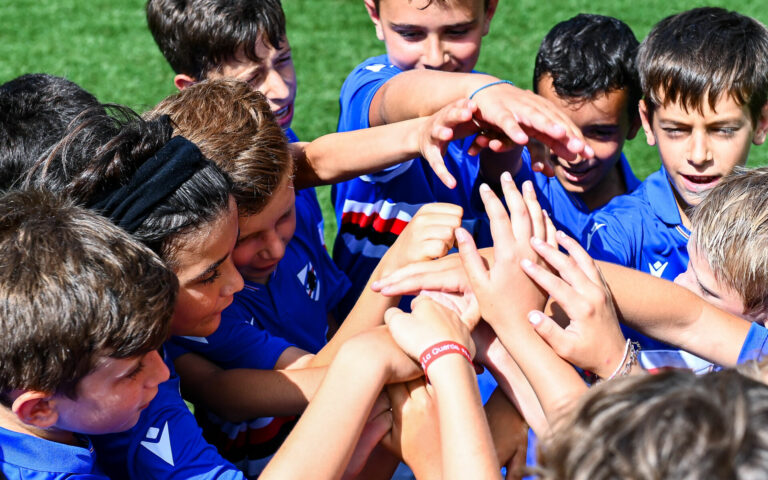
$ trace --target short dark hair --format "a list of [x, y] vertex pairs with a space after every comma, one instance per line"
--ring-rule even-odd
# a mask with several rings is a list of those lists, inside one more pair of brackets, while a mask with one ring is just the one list
[[[133, 174], [171, 140], [174, 134], [171, 120], [166, 116], [147, 121], [126, 107], [115, 106], [109, 110], [120, 114], [108, 115], [90, 111], [82, 114], [66, 135], [52, 150], [48, 157], [38, 162], [28, 175], [25, 184], [64, 193], [84, 205], [92, 204], [98, 198], [127, 184]], [[213, 221], [229, 210], [229, 198], [232, 188], [230, 178], [209, 160], [199, 169], [187, 180], [152, 209], [149, 215], [132, 234], [164, 259], [171, 268], [175, 268], [174, 258], [178, 246], [175, 241], [181, 236]]]
[[258, 41], [267, 40], [275, 49], [280, 48], [286, 34], [285, 19], [280, 0], [148, 0], [146, 7], [148, 26], [160, 50], [175, 72], [188, 75], [200, 81], [224, 62], [233, 58], [241, 51], [250, 60], [258, 63], [262, 60], [256, 55], [255, 48]]
[[199, 82], [163, 100], [147, 115], [154, 117], [161, 115], [169, 115], [176, 126], [176, 132], [196, 144], [205, 156], [213, 161], [231, 177], [234, 186], [233, 191], [240, 214], [256, 214], [266, 206], [275, 190], [293, 173], [293, 164], [286, 137], [277, 122], [266, 98], [262, 93], [254, 90], [246, 83], [232, 80], [217, 79]]
[[557, 425], [552, 435], [541, 443], [539, 454], [539, 479], [610, 478], [654, 479], [663, 478], [762, 478], [768, 470], [768, 386], [730, 369], [698, 376], [689, 371], [673, 370], [654, 375], [636, 375], [606, 382], [590, 390], [563, 422]]
[[74, 398], [77, 383], [94, 369], [99, 357], [125, 358], [144, 354], [159, 347], [167, 337], [178, 288], [176, 277], [154, 253], [104, 218], [50, 192], [13, 190], [0, 197], [0, 362], [0, 402], [8, 406], [8, 393], [18, 389], [64, 394]]
[[86, 109], [99, 106], [98, 100], [91, 94], [76, 84], [66, 79], [46, 74], [38, 73], [22, 75], [0, 86], [0, 166], [0, 192], [16, 186], [32, 163], [63, 136], [68, 124], [81, 112]]
[[762, 108], [768, 99], [768, 31], [764, 25], [752, 18], [720, 8], [705, 7], [691, 10], [665, 18], [655, 25], [640, 46], [638, 54], [638, 67], [643, 91], [649, 109], [678, 102], [685, 108], [691, 108], [701, 111], [707, 98], [710, 108], [714, 107], [721, 96], [728, 95], [741, 105], [747, 105], [754, 123], [758, 119]]
[[536, 57], [533, 78], [533, 90], [538, 93], [538, 83], [545, 74], [551, 76], [554, 88], [558, 96], [566, 100], [583, 101], [593, 100], [599, 95], [613, 91], [626, 89], [628, 93], [629, 119], [638, 116], [637, 106], [642, 94], [635, 60], [639, 43], [629, 26], [620, 20], [608, 16], [588, 14], [580, 14], [570, 19], [559, 23], [552, 28], [543, 39]]

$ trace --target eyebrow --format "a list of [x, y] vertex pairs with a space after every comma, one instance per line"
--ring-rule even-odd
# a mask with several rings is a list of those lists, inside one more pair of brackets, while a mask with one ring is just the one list
[[[466, 27], [470, 27], [476, 24], [478, 20], [470, 20], [472, 21], [458, 23], [449, 25], [445, 25], [441, 27], [442, 30], [459, 28]], [[390, 27], [394, 29], [424, 29], [423, 25], [390, 23]]]
[[194, 278], [193, 282], [198, 282], [203, 280], [207, 276], [214, 271], [226, 261], [230, 254], [228, 252], [224, 257], [210, 265], [207, 269]]

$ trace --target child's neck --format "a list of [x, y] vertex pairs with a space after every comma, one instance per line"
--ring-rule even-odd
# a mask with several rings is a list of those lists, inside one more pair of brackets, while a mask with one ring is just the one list
[[620, 166], [618, 162], [605, 176], [599, 183], [589, 190], [580, 194], [580, 197], [589, 210], [592, 211], [603, 206], [615, 197], [626, 193], [627, 189], [623, 176], [620, 171]]
[[683, 225], [689, 230], [691, 229], [692, 225], [688, 215], [692, 208], [692, 206], [688, 205], [682, 198], [678, 193], [672, 185], [672, 189], [674, 193], [676, 203]]
[[77, 446], [83, 446], [82, 444], [72, 432], [64, 431], [55, 428], [45, 429], [30, 425], [23, 422], [9, 409], [0, 406], [0, 427], [13, 432], [24, 434], [40, 438], [54, 442]]

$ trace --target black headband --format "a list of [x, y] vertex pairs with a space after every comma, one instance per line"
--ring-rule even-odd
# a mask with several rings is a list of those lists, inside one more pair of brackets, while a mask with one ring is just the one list
[[197, 146], [184, 137], [176, 136], [167, 143], [152, 157], [143, 163], [134, 173], [127, 184], [107, 194], [95, 203], [91, 204], [89, 208], [96, 210], [129, 233], [134, 233], [159, 203], [175, 192], [181, 185], [209, 163], [203, 156]]

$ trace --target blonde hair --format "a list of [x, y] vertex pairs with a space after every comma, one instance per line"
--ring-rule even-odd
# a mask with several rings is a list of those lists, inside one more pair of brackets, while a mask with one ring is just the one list
[[744, 314], [753, 315], [768, 311], [768, 167], [749, 170], [740, 167], [709, 192], [702, 202], [694, 209], [691, 219], [693, 227], [692, 232], [699, 253], [706, 259], [717, 281], [741, 295], [744, 305]]

